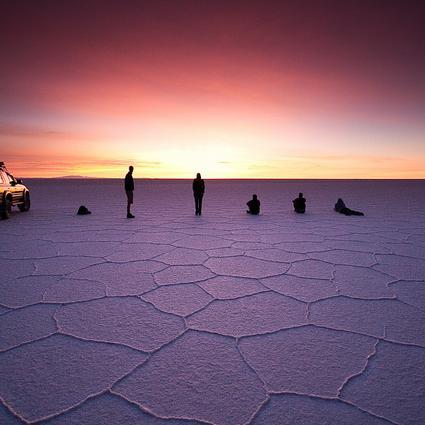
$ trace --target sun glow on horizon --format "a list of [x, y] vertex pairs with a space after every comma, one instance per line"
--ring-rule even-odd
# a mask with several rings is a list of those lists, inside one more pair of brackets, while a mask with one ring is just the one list
[[425, 178], [425, 70], [422, 20], [408, 8], [395, 9], [334, 3], [333, 8], [323, 8], [316, 2], [306, 9], [284, 2], [198, 2], [189, 0], [185, 9], [171, 3], [164, 9], [159, 2], [125, 3], [118, 7], [115, 1], [103, 0], [101, 9], [87, 3], [83, 12], [71, 2], [46, 1], [45, 9], [31, 3], [7, 5], [0, 31], [0, 53], [9, 59], [0, 68], [0, 157], [16, 175], [28, 177], [54, 177], [68, 175], [82, 175], [92, 177], [122, 177], [129, 164], [135, 165], [137, 177], [190, 178], [199, 171], [207, 178]]

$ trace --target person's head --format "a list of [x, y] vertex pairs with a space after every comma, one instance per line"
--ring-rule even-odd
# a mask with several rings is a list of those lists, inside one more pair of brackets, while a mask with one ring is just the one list
[[255, 194], [252, 195], [253, 200], [257, 200], [257, 195]]
[[197, 173], [196, 176], [197, 179], [201, 179], [201, 174], [199, 173]]
[[337, 203], [342, 203], [343, 202], [341, 198], [338, 198]]
[[132, 173], [134, 169], [134, 167], [133, 166], [129, 166], [129, 172]]
[[303, 193], [299, 193], [299, 198], [303, 198]]

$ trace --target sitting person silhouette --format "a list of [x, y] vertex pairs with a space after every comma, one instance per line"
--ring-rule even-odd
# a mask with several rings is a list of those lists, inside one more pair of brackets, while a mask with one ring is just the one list
[[364, 216], [364, 213], [357, 211], [349, 209], [345, 204], [341, 198], [338, 198], [337, 202], [334, 207], [335, 211], [336, 211], [342, 214], [349, 216], [351, 215]]
[[300, 213], [305, 213], [306, 205], [306, 200], [303, 196], [303, 193], [299, 193], [299, 194], [298, 198], [294, 199], [293, 202], [295, 212]]
[[260, 202], [257, 198], [257, 194], [253, 194], [251, 200], [247, 202], [247, 205], [249, 209], [245, 212], [249, 213], [247, 214], [258, 215], [260, 211]]
[[91, 214], [91, 210], [90, 212], [87, 207], [83, 205], [81, 205], [78, 210], [77, 215], [87, 215]]

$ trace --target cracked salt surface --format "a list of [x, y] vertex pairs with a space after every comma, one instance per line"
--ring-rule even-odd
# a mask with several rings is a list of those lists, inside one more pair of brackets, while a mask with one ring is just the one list
[[339, 389], [350, 374], [359, 372], [364, 368], [365, 359], [374, 348], [375, 340], [371, 338], [328, 329], [318, 329], [312, 326], [307, 326], [275, 332], [267, 335], [247, 337], [242, 339], [240, 343], [241, 350], [248, 363], [254, 368], [267, 384], [271, 391], [279, 392], [306, 393], [324, 397], [336, 397]]
[[233, 339], [217, 335], [189, 331], [179, 339], [153, 355], [144, 368], [143, 365], [116, 386], [113, 391], [145, 407], [163, 417], [185, 417], [228, 425], [246, 422], [255, 411], [257, 406], [265, 399], [266, 393], [261, 381], [243, 360]]
[[199, 310], [211, 302], [213, 298], [209, 293], [194, 284], [183, 284], [179, 285], [162, 286], [141, 296], [143, 299], [151, 303], [160, 310], [182, 316], [186, 316]]
[[[135, 221], [124, 219], [125, 202], [120, 181], [66, 181], [67, 190], [57, 190], [61, 181], [29, 180], [33, 195], [33, 210], [24, 214], [14, 213], [11, 220], [0, 222], [0, 424], [44, 423], [49, 424], [251, 425], [363, 425], [372, 424], [421, 425], [425, 423], [425, 209], [406, 200], [423, 198], [423, 183], [414, 181], [350, 182], [328, 182], [323, 189], [320, 181], [208, 181], [202, 217], [193, 216], [190, 182], [136, 181]], [[365, 217], [345, 217], [332, 212], [332, 204], [338, 196], [367, 213]], [[292, 214], [290, 200], [302, 189], [310, 202], [305, 216]], [[259, 193], [263, 210], [259, 217], [246, 216], [243, 206], [252, 193]], [[89, 192], [90, 217], [77, 217], [74, 210]]]

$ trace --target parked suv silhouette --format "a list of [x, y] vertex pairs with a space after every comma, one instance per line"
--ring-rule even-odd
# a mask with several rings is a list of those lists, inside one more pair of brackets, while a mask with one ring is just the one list
[[5, 219], [9, 218], [13, 206], [17, 206], [23, 212], [30, 210], [30, 194], [28, 189], [20, 179], [15, 179], [11, 173], [7, 169], [4, 162], [0, 162], [0, 214], [1, 218]]

